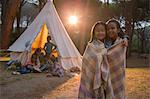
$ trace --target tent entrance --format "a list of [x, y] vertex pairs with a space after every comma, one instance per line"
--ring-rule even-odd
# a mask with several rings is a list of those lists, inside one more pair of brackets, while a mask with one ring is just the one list
[[[41, 29], [37, 36], [32, 44], [32, 48], [31, 46], [32, 50], [32, 54], [37, 48], [40, 48], [42, 51], [43, 52], [45, 53], [44, 48], [44, 46], [47, 41], [47, 36], [50, 35], [52, 37], [49, 33], [51, 32], [49, 31], [48, 30], [46, 24], [44, 24]], [[58, 52], [59, 51], [55, 50], [52, 52], [52, 56], [53, 55], [56, 57], [58, 57]], [[56, 44], [56, 46], [57, 46], [57, 45]]]
[[[36, 37], [33, 43], [32, 44], [32, 50], [34, 53], [35, 49], [39, 48], [42, 49], [43, 49], [46, 42], [47, 42], [48, 30], [46, 25], [45, 23]], [[34, 32], [34, 31], [33, 30], [33, 32]]]

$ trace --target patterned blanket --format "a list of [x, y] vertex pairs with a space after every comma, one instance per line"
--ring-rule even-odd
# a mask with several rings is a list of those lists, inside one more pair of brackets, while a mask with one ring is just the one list
[[107, 51], [104, 47], [104, 44], [101, 42], [92, 41], [94, 42], [90, 43], [89, 43], [87, 47], [83, 56], [82, 65], [81, 81], [80, 83], [79, 94], [78, 98], [81, 99], [113, 99], [113, 92], [111, 84], [109, 68], [106, 55]]
[[126, 47], [123, 47], [122, 42], [121, 40], [118, 42], [110, 48], [109, 47], [107, 55], [109, 66], [110, 66], [111, 82], [113, 87], [113, 91], [115, 96], [115, 99], [125, 99], [125, 75], [126, 59]]
[[78, 98], [81, 99], [125, 99], [125, 89], [124, 85], [125, 73], [125, 55], [126, 48], [123, 47], [121, 41], [117, 43], [107, 50], [109, 51], [107, 53], [105, 48], [103, 44], [97, 44], [93, 42], [93, 43], [88, 44], [88, 45], [83, 56], [82, 65], [81, 81], [80, 82], [79, 94]]

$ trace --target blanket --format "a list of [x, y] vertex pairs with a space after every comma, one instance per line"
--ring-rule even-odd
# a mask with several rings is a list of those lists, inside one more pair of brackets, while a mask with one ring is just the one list
[[94, 41], [93, 42], [88, 44], [83, 56], [82, 63], [82, 67], [81, 78], [79, 92], [78, 98], [81, 99], [114, 99], [113, 91], [110, 78], [110, 74], [109, 67], [107, 59], [107, 50], [105, 48], [103, 43], [102, 42]]
[[115, 99], [125, 99], [125, 75], [126, 59], [126, 46], [125, 48], [122, 44], [122, 40], [118, 40], [118, 42], [116, 42], [113, 46], [108, 49], [107, 57], [110, 68], [111, 80], [112, 85], [114, 94], [115, 95]]

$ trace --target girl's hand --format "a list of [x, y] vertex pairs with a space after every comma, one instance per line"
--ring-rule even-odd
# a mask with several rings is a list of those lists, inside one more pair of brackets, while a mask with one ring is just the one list
[[122, 45], [126, 47], [128, 47], [128, 40], [127, 39], [123, 39]]

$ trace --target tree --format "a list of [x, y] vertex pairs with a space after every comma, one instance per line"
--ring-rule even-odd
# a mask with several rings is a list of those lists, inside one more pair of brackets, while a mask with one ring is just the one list
[[[149, 5], [150, 3], [149, 3], [150, 1], [148, 0], [112, 0], [117, 4], [119, 8], [117, 9], [121, 9], [119, 13], [120, 13], [119, 17], [121, 17], [122, 16], [125, 22], [125, 33], [129, 35], [129, 43], [128, 52], [128, 56], [130, 56], [131, 50], [130, 52], [132, 42], [132, 38], [134, 31], [133, 33], [135, 26], [136, 23], [141, 24], [140, 21], [149, 21], [150, 17]], [[140, 30], [142, 31], [144, 30]], [[143, 33], [145, 32], [141, 32]]]
[[[26, 1], [24, 0], [1, 0], [2, 8], [2, 18], [1, 16], [2, 24], [1, 30], [1, 34], [0, 38], [1, 37], [0, 41], [1, 39], [0, 44], [1, 44], [0, 48], [3, 49], [7, 49], [9, 45], [10, 39], [10, 35], [13, 29], [13, 24], [16, 17], [17, 21], [17, 31], [20, 35], [20, 26], [21, 10], [22, 6], [24, 5]], [[40, 4], [38, 5], [42, 8], [43, 7], [47, 0], [39, 0]]]
[[8, 0], [1, 0], [0, 2], [2, 6], [2, 10], [1, 19], [2, 23], [3, 23], [5, 16], [5, 11], [6, 5]]
[[39, 0], [39, 6], [41, 10], [45, 4], [47, 1], [48, 0]]
[[14, 19], [15, 19], [17, 12], [20, 6], [20, 0], [5, 0], [7, 1], [3, 0], [2, 5], [4, 8], [2, 9], [2, 13], [4, 14], [1, 14], [5, 16], [2, 18], [2, 22], [1, 35], [1, 49], [7, 49], [8, 47], [9, 41], [9, 37], [11, 32], [13, 28]]
[[20, 4], [20, 6], [18, 10], [17, 14], [16, 18], [17, 16], [17, 33], [20, 34], [20, 24], [21, 14], [21, 10], [22, 6], [27, 2], [24, 0], [22, 0]]

